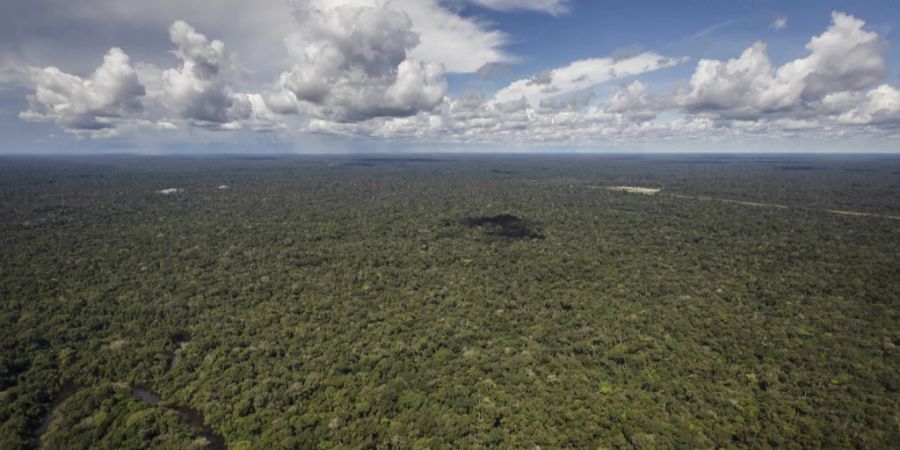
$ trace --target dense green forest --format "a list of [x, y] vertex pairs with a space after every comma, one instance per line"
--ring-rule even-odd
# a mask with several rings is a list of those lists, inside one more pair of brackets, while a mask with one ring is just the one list
[[[0, 448], [118, 449], [125, 448], [339, 449], [552, 448], [890, 448], [900, 441], [900, 157], [610, 155], [601, 157], [476, 156], [370, 157], [94, 157], [0, 158]], [[655, 195], [609, 190], [610, 185], [661, 189]]]

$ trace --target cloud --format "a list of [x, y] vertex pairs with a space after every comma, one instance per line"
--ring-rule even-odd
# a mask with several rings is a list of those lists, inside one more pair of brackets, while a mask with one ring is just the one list
[[671, 107], [671, 103], [667, 97], [659, 97], [651, 95], [648, 85], [636, 80], [617, 91], [605, 107], [605, 111], [612, 113], [620, 114], [627, 119], [635, 121], [647, 121], [655, 119], [660, 112]]
[[[774, 70], [766, 53], [765, 43], [758, 42], [741, 54], [739, 58], [724, 62], [716, 60], [700, 60], [690, 81], [691, 91], [685, 100], [686, 107], [694, 111], [715, 111], [722, 115], [737, 117], [750, 117], [759, 115], [761, 110], [769, 109], [773, 110], [780, 106], [776, 102], [789, 104], [794, 102], [796, 98], [768, 94], [775, 84]], [[799, 98], [799, 92], [794, 97]], [[768, 105], [765, 101], [774, 103]]]
[[6, 90], [11, 90], [28, 84], [31, 80], [29, 68], [11, 56], [0, 54], [0, 93]]
[[35, 86], [35, 93], [29, 96], [29, 109], [20, 113], [20, 118], [30, 121], [52, 121], [67, 131], [97, 136], [111, 134], [117, 126], [127, 119], [138, 116], [143, 110], [142, 100], [146, 92], [130, 62], [129, 57], [121, 49], [113, 47], [107, 52], [102, 65], [86, 78], [66, 73], [52, 66], [41, 69], [31, 68], [31, 79]]
[[763, 115], [815, 109], [826, 96], [837, 93], [858, 91], [870, 87], [886, 76], [885, 62], [880, 53], [881, 45], [877, 34], [863, 29], [864, 22], [852, 16], [837, 12], [832, 14], [832, 23], [824, 33], [811, 39], [806, 45], [809, 55], [777, 67], [773, 66], [767, 54], [765, 44], [759, 41], [746, 50], [738, 58], [725, 61], [701, 59], [690, 81], [690, 93], [682, 100], [687, 109], [694, 112], [706, 112], [727, 118], [756, 119]]
[[733, 60], [700, 60], [690, 80], [657, 94], [641, 79], [624, 85], [605, 102], [598, 103], [591, 88], [596, 83], [664, 67], [679, 61], [650, 52], [631, 51], [614, 57], [576, 61], [565, 67], [546, 71], [511, 84], [493, 96], [470, 93], [458, 98], [447, 97], [435, 109], [404, 117], [380, 117], [357, 123], [315, 122], [313, 130], [339, 134], [372, 137], [398, 142], [438, 142], [450, 145], [530, 146], [545, 145], [624, 147], [634, 146], [697, 145], [725, 148], [736, 143], [746, 146], [775, 141], [790, 142], [799, 138], [825, 144], [875, 136], [887, 139], [900, 128], [900, 90], [887, 84], [871, 88], [885, 73], [879, 36], [864, 29], [864, 22], [846, 14], [834, 13], [831, 26], [806, 44], [809, 55], [775, 67], [767, 55], [765, 43], [756, 43]]
[[[826, 31], [808, 40], [806, 56], [779, 65], [770, 60], [765, 43], [758, 42], [730, 60], [700, 60], [689, 78], [664, 89], [655, 88], [645, 79], [628, 79], [686, 61], [633, 47], [615, 51], [611, 56], [582, 59], [514, 81], [499, 91], [448, 96], [446, 63], [484, 78], [506, 77], [513, 58], [501, 51], [507, 37], [473, 20], [451, 12], [438, 0], [307, 0], [293, 9], [293, 28], [281, 30], [285, 41], [272, 44], [289, 58], [271, 57], [278, 52], [269, 47], [259, 49], [279, 70], [269, 73], [242, 68], [231, 45], [205, 35], [184, 21], [169, 22], [169, 36], [177, 63], [167, 63], [160, 48], [160, 58], [134, 62], [119, 48], [110, 49], [99, 68], [63, 65], [77, 76], [52, 67], [24, 71], [35, 88], [22, 119], [54, 122], [69, 132], [94, 137], [121, 135], [153, 128], [174, 139], [237, 140], [213, 131], [245, 129], [272, 133], [273, 141], [321, 133], [418, 144], [474, 144], [505, 148], [509, 146], [555, 145], [614, 148], [684, 142], [715, 146], [782, 139], [833, 140], [862, 136], [888, 139], [900, 132], [900, 89], [885, 83], [884, 42], [855, 17], [835, 12]], [[17, 78], [27, 59], [5, 58], [0, 80]], [[608, 97], [595, 85], [620, 79], [621, 87]], [[255, 15], [251, 8], [231, 2], [237, 14]], [[493, 2], [494, 8], [509, 8], [509, 2]], [[174, 132], [191, 127], [202, 127], [205, 131]]]
[[169, 36], [175, 47], [174, 53], [182, 62], [180, 67], [161, 70], [152, 65], [138, 63], [134, 68], [128, 56], [118, 48], [112, 48], [104, 58], [104, 63], [87, 79], [63, 72], [55, 67], [31, 70], [36, 92], [29, 97], [29, 109], [19, 114], [22, 119], [33, 121], [53, 121], [68, 131], [93, 137], [107, 137], [142, 129], [176, 129], [179, 122], [214, 130], [235, 130], [246, 126], [255, 131], [271, 131], [285, 127], [276, 115], [267, 108], [261, 94], [232, 92], [231, 82], [237, 73], [236, 64], [221, 41], [211, 40], [183, 21], [175, 21], [169, 28]]
[[277, 114], [269, 108], [263, 96], [258, 93], [237, 93], [231, 95], [232, 101], [232, 105], [228, 112], [231, 121], [221, 127], [226, 130], [233, 130], [246, 127], [253, 131], [264, 132], [269, 132], [287, 129], [287, 126]]
[[[344, 5], [324, 8], [297, 5], [295, 10], [299, 32], [287, 42], [288, 48], [296, 63], [292, 69], [282, 74], [278, 84], [285, 90], [270, 97], [272, 109], [281, 112], [301, 111], [313, 116], [340, 122], [354, 122], [380, 116], [406, 116], [430, 109], [440, 103], [447, 89], [443, 66], [437, 63], [420, 61], [409, 57], [410, 50], [419, 44], [419, 35], [413, 31], [412, 22], [407, 14], [383, 6], [356, 6]], [[294, 109], [290, 106], [291, 93], [298, 104]]]
[[699, 128], [696, 122], [685, 120], [678, 124], [655, 125], [647, 121], [637, 120], [623, 113], [612, 113], [595, 106], [568, 108], [531, 107], [523, 99], [507, 102], [498, 102], [488, 98], [471, 95], [460, 99], [450, 99], [433, 113], [422, 113], [411, 117], [386, 119], [359, 125], [357, 130], [343, 129], [344, 133], [355, 131], [360, 134], [398, 141], [409, 140], [413, 141], [424, 140], [449, 144], [473, 144], [497, 146], [508, 149], [512, 146], [557, 145], [563, 144], [575, 146], [594, 145], [602, 141], [611, 146], [640, 141], [653, 135], [656, 140], [668, 135], [690, 134]]
[[567, 13], [570, 9], [568, 0], [468, 0], [474, 3], [489, 8], [501, 11], [522, 10], [528, 10], [544, 12], [555, 15]]
[[[176, 46], [174, 53], [182, 62], [181, 67], [168, 69], [161, 72], [159, 97], [168, 110], [191, 125], [216, 130], [238, 130], [245, 125], [256, 131], [271, 131], [284, 126], [266, 105], [261, 94], [234, 92], [232, 85], [240, 70], [235, 58], [225, 51], [225, 44], [218, 40], [210, 40], [184, 21], [174, 21], [169, 28], [170, 41]], [[141, 74], [152, 80], [155, 74], [145, 69]], [[155, 84], [148, 80], [147, 85]]]
[[545, 99], [586, 89], [597, 84], [612, 80], [657, 70], [679, 64], [687, 59], [681, 58], [673, 58], [660, 55], [654, 52], [646, 52], [624, 58], [597, 58], [578, 60], [564, 67], [550, 70], [528, 79], [517, 80], [495, 94], [498, 101], [508, 101], [524, 97], [530, 104], [534, 105]]
[[[595, 98], [595, 94], [592, 89], [587, 89], [578, 91], [566, 95], [542, 99], [539, 104], [539, 110], [550, 111], [579, 111], [590, 105]], [[524, 102], [524, 97], [519, 100]]]
[[613, 112], [625, 112], [645, 109], [649, 104], [647, 97], [649, 89], [647, 85], [637, 80], [635, 80], [617, 92], [607, 104], [606, 109]]
[[853, 108], [839, 116], [838, 119], [842, 122], [853, 124], [879, 124], [895, 126], [900, 125], [900, 89], [884, 84], [867, 92], [863, 101]]
[[224, 43], [218, 40], [211, 41], [204, 35], [199, 33], [184, 21], [175, 21], [169, 28], [170, 41], [177, 46], [174, 53], [182, 62], [182, 67], [165, 70], [162, 74], [164, 101], [170, 109], [176, 113], [179, 118], [188, 120], [195, 124], [216, 126], [231, 121], [230, 110], [234, 102], [229, 91], [228, 78], [233, 70], [232, 63], [226, 55]]
[[[409, 57], [422, 61], [442, 64], [448, 73], [473, 73], [486, 64], [491, 63], [515, 62], [516, 57], [507, 53], [504, 49], [509, 40], [507, 34], [494, 29], [490, 29], [488, 24], [452, 12], [443, 6], [440, 0], [356, 0], [352, 3], [377, 3], [408, 15], [412, 23], [412, 30], [419, 35], [419, 44], [409, 51]], [[319, 0], [331, 4], [342, 0]]]
[[480, 67], [476, 72], [480, 79], [485, 80], [507, 76], [510, 72], [511, 68], [509, 64], [501, 63], [487, 63]]
[[822, 35], [812, 38], [805, 47], [812, 52], [809, 57], [789, 63], [781, 68], [778, 75], [787, 77], [807, 74], [807, 83], [803, 95], [808, 98], [820, 98], [828, 93], [849, 90], [860, 90], [871, 86], [886, 77], [887, 73], [885, 60], [881, 54], [883, 46], [877, 34], [863, 29], [864, 21], [843, 13], [835, 12], [832, 16], [832, 24]]
[[788, 21], [787, 17], [778, 15], [774, 18], [770, 26], [773, 29], [778, 30], [782, 30], [786, 28]]
[[473, 73], [485, 64], [497, 62], [510, 62], [516, 59], [503, 50], [509, 39], [505, 33], [495, 30], [489, 29], [488, 25], [475, 19], [462, 16], [446, 8], [441, 0], [306, 0], [292, 5], [294, 9], [316, 9], [324, 11], [345, 7], [358, 8], [367, 7], [398, 12], [407, 16], [411, 23], [410, 30], [418, 36], [417, 44], [407, 50], [408, 56], [413, 59], [425, 62], [442, 64], [446, 71], [453, 73]]
[[5, 60], [18, 57], [23, 66], [46, 66], [49, 62], [81, 72], [93, 69], [83, 65], [85, 50], [89, 54], [106, 50], [110, 38], [134, 58], [160, 65], [167, 43], [158, 38], [158, 31], [179, 20], [189, 23], [195, 28], [228, 44], [228, 50], [240, 55], [242, 63], [251, 69], [255, 82], [268, 83], [284, 70], [287, 56], [283, 43], [286, 36], [297, 30], [291, 12], [292, 4], [297, 3], [323, 8], [339, 6], [385, 6], [408, 15], [420, 37], [418, 45], [410, 51], [410, 57], [422, 61], [443, 64], [449, 73], [472, 73], [485, 64], [492, 62], [513, 62], [515, 57], [504, 50], [510, 38], [493, 24], [475, 17], [466, 17], [451, 7], [456, 0], [258, 0], [251, 2], [244, 0], [161, 0], [94, 0], [87, 2], [64, 0], [29, 0], [16, 2], [9, 14], [0, 14], [0, 73], [4, 72]]

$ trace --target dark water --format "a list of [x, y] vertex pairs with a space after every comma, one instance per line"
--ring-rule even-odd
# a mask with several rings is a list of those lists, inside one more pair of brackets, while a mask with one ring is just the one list
[[169, 368], [175, 367], [178, 363], [181, 357], [181, 353], [185, 350], [190, 343], [191, 339], [190, 333], [186, 331], [181, 331], [174, 333], [172, 337], [176, 344], [176, 348], [172, 351], [166, 353], [170, 361]]
[[179, 363], [182, 354], [187, 347], [191, 342], [188, 340], [179, 340], [176, 344], [176, 349], [165, 353], [169, 361], [169, 369], [173, 368]]
[[161, 398], [146, 387], [142, 386], [136, 386], [132, 388], [132, 394], [137, 398], [143, 401], [153, 404], [158, 404], [162, 402]]
[[[227, 450], [224, 437], [215, 433], [205, 424], [204, 417], [200, 412], [188, 407], [181, 405], [162, 405], [179, 413], [183, 422], [200, 433], [204, 437], [210, 442], [207, 448], [215, 450]], [[143, 401], [153, 404], [162, 404], [162, 398], [147, 387], [145, 386], [134, 386], [131, 393], [137, 398]]]

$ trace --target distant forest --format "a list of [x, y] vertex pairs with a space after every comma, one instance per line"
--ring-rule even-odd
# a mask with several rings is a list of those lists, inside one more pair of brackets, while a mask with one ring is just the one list
[[896, 448], [900, 434], [900, 160], [893, 156], [675, 155], [541, 156], [423, 156], [414, 157], [65, 157], [0, 158], [0, 449], [105, 449], [148, 448], [273, 449], [616, 448]]

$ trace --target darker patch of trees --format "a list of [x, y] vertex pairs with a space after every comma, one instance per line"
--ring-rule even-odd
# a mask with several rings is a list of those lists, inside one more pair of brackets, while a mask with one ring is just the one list
[[493, 236], [515, 239], [543, 239], [544, 235], [537, 231], [530, 222], [511, 214], [499, 214], [501, 215], [470, 217], [462, 220], [462, 224], [471, 229], [482, 228], [486, 234]]

